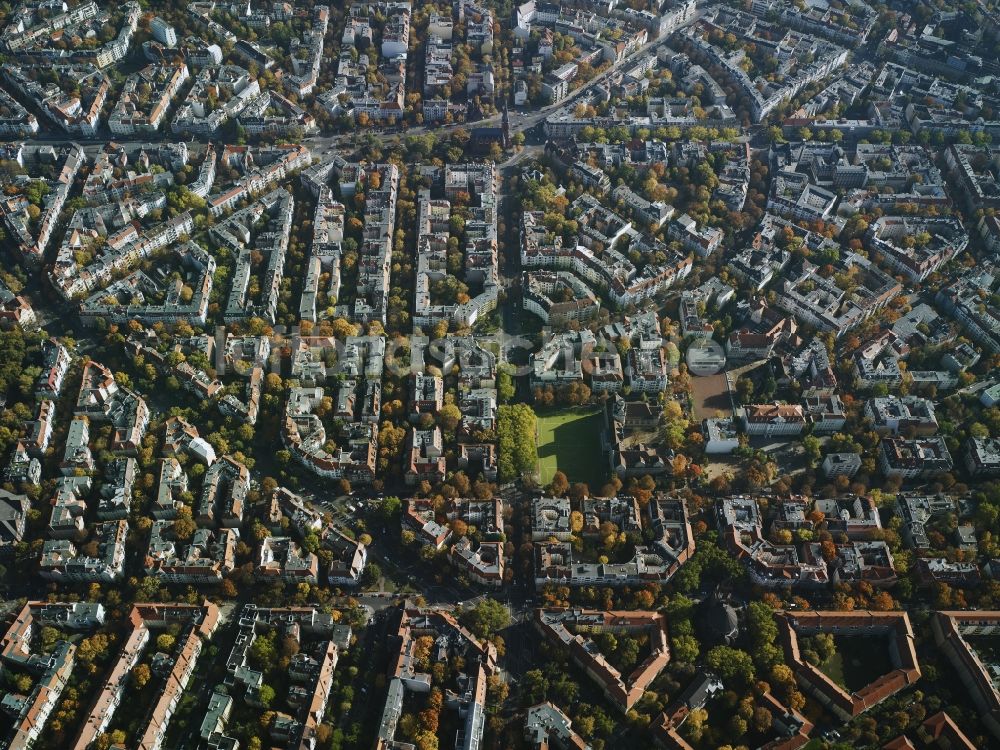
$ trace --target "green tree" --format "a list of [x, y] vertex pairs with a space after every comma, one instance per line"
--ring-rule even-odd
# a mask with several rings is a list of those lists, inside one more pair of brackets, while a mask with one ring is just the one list
[[703, 708], [695, 708], [689, 713], [687, 718], [681, 728], [681, 733], [686, 739], [695, 744], [699, 743], [704, 733], [705, 727], [708, 717], [707, 711]]
[[382, 571], [379, 565], [373, 562], [368, 562], [365, 567], [362, 578], [363, 585], [370, 587], [377, 584], [382, 575]]
[[132, 678], [136, 687], [140, 689], [144, 687], [148, 682], [151, 676], [151, 671], [149, 666], [143, 663], [136, 666], [132, 673]]
[[259, 702], [266, 707], [270, 706], [274, 700], [275, 696], [275, 692], [274, 688], [266, 684], [262, 684], [259, 690]]
[[10, 330], [0, 332], [0, 394], [7, 394], [13, 384], [17, 382], [23, 368], [23, 362], [27, 348], [23, 333], [19, 329], [15, 328]]
[[444, 404], [438, 412], [437, 417], [440, 427], [447, 432], [454, 432], [461, 420], [461, 412], [457, 406], [453, 404]]
[[499, 477], [502, 482], [511, 481], [522, 475], [534, 475], [537, 465], [536, 418], [533, 410], [526, 404], [502, 405], [498, 410], [497, 430], [499, 457]]
[[177, 516], [172, 525], [173, 532], [177, 540], [182, 541], [187, 541], [191, 539], [197, 529], [197, 525], [192, 518], [190, 509], [183, 505], [178, 511]]
[[471, 609], [462, 614], [461, 621], [472, 632], [480, 638], [489, 638], [497, 632], [507, 627], [510, 623], [510, 615], [508, 610], [500, 603], [492, 599], [487, 598], [480, 601]]
[[318, 536], [315, 532], [309, 532], [303, 537], [302, 546], [308, 553], [316, 553], [320, 547], [320, 540]]
[[738, 679], [746, 686], [752, 683], [755, 673], [753, 661], [750, 655], [744, 651], [727, 646], [715, 646], [706, 655], [706, 665], [720, 676], [724, 681]]
[[47, 625], [42, 627], [40, 632], [41, 646], [42, 653], [50, 653], [53, 649], [57, 641], [61, 640], [61, 634], [59, 630]]
[[802, 448], [805, 452], [807, 461], [811, 467], [815, 467], [823, 456], [823, 447], [818, 438], [814, 435], [806, 435], [802, 440]]
[[549, 687], [549, 682], [542, 670], [535, 669], [527, 671], [520, 682], [520, 688], [524, 704], [531, 705], [541, 702], [547, 698]]
[[273, 636], [259, 636], [254, 641], [249, 650], [249, 657], [254, 664], [262, 669], [266, 669], [273, 666], [277, 656], [277, 652]]
[[694, 636], [688, 635], [681, 635], [672, 639], [672, 645], [673, 657], [677, 662], [690, 664], [694, 664], [698, 657], [700, 649], [698, 641]]
[[378, 507], [378, 517], [387, 524], [396, 521], [400, 517], [402, 508], [402, 502], [399, 497], [393, 496], [389, 496], [381, 500]]
[[508, 403], [514, 399], [516, 392], [513, 376], [509, 365], [504, 364], [497, 367], [497, 384], [498, 398], [502, 404]]
[[750, 404], [754, 391], [754, 386], [753, 382], [750, 378], [741, 376], [736, 380], [736, 390], [741, 402], [744, 404]]

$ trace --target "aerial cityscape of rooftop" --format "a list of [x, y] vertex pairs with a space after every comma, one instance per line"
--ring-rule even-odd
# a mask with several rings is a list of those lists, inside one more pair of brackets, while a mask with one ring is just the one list
[[8, 0], [0, 3], [0, 750], [975, 750], [1000, 747], [1000, 0], [351, 0], [326, 5], [300, 0]]

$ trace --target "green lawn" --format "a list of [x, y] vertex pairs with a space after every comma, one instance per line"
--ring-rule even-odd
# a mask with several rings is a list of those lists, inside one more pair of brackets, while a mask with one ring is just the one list
[[542, 485], [549, 485], [556, 470], [562, 471], [570, 482], [586, 482], [593, 491], [598, 491], [607, 478], [607, 464], [601, 450], [601, 433], [603, 426], [603, 418], [600, 409], [584, 408], [537, 414], [539, 471]]
[[887, 653], [887, 644], [884, 638], [860, 636], [835, 636], [837, 652], [818, 668], [836, 683], [849, 691], [860, 690], [892, 669], [892, 664]]

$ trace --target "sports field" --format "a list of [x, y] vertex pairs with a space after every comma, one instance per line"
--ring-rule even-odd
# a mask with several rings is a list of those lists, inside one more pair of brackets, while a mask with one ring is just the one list
[[562, 471], [570, 482], [587, 482], [593, 491], [598, 491], [607, 479], [607, 464], [601, 451], [601, 433], [603, 425], [603, 419], [600, 409], [582, 408], [537, 414], [539, 471], [542, 485], [549, 485], [556, 470]]

